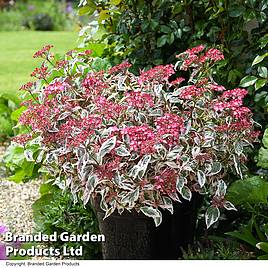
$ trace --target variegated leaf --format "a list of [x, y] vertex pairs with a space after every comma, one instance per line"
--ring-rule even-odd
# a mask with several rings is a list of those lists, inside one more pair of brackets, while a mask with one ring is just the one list
[[218, 220], [220, 216], [220, 212], [218, 208], [213, 207], [209, 207], [206, 212], [205, 215], [205, 220], [207, 228], [208, 228]]

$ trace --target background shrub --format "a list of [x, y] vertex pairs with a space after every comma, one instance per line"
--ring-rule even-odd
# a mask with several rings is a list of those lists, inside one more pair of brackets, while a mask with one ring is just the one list
[[46, 0], [48, 1], [26, 0], [16, 1], [16, 4], [12, 7], [0, 11], [0, 31], [14, 31], [27, 29], [34, 30], [46, 31], [51, 30], [72, 30], [75, 28], [77, 21], [75, 10], [69, 2], [67, 6], [66, 1]]
[[[257, 39], [267, 31], [267, 1], [261, 0], [244, 0], [232, 1], [218, 0], [214, 1], [204, 0], [177, 1], [173, 0], [144, 1], [140, 0], [112, 1], [98, 0], [81, 1], [80, 14], [89, 14], [91, 27], [81, 32], [86, 36], [85, 40], [92, 42], [100, 41], [107, 44], [105, 54], [112, 62], [117, 63], [127, 57], [133, 65], [133, 71], [137, 72], [141, 68], [149, 68], [156, 65], [174, 62], [176, 55], [188, 48], [200, 44], [217, 45], [223, 48], [226, 59], [222, 64], [226, 67], [216, 73], [217, 80], [232, 87], [239, 82], [246, 71], [257, 50], [255, 44]], [[94, 27], [93, 18], [97, 19], [98, 25]]]

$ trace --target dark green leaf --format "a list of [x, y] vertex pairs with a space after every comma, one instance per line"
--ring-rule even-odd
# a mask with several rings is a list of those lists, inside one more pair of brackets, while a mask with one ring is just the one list
[[165, 25], [161, 25], [160, 27], [160, 31], [164, 33], [170, 33], [172, 31], [171, 28]]
[[255, 176], [241, 180], [236, 181], [232, 183], [229, 187], [227, 192], [226, 199], [229, 200], [236, 205], [238, 205], [248, 203], [253, 204], [261, 202], [263, 203], [267, 203], [268, 193], [268, 182], [267, 182], [258, 176]]
[[245, 10], [245, 9], [242, 5], [240, 6], [233, 6], [233, 7], [229, 9], [229, 16], [232, 17], [238, 17], [242, 15]]
[[254, 247], [255, 247], [258, 242], [254, 236], [253, 236], [251, 231], [246, 227], [239, 231], [227, 232], [226, 234], [230, 236], [241, 240], [246, 242]]
[[157, 47], [161, 47], [164, 46], [167, 41], [167, 37], [169, 36], [165, 35], [162, 35], [161, 37], [157, 39]]

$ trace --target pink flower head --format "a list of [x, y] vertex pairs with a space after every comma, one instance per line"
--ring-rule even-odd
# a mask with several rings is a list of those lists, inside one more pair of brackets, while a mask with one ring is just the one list
[[214, 102], [213, 107], [214, 110], [217, 111], [222, 111], [226, 109], [235, 110], [243, 104], [241, 99], [234, 99], [228, 102], [222, 101], [220, 101]]
[[88, 56], [92, 54], [92, 50], [86, 50], [77, 54], [79, 55], [77, 56]]
[[225, 91], [222, 96], [225, 99], [243, 99], [248, 93], [249, 92], [245, 89], [237, 88], [236, 89], [230, 90]]
[[152, 129], [147, 125], [143, 125], [141, 126], [134, 126], [126, 127], [122, 129], [121, 133], [128, 136], [130, 141], [130, 150], [132, 151], [139, 152], [141, 155], [146, 154], [150, 154], [154, 152], [155, 150], [154, 145], [155, 147], [156, 141], [156, 137]]
[[104, 117], [104, 118], [109, 119], [117, 119], [121, 114], [123, 112], [126, 110], [126, 107], [122, 105], [114, 103], [114, 102], [108, 100], [106, 97], [102, 96], [97, 96], [99, 97], [95, 97], [94, 100], [97, 109], [96, 112]]
[[225, 123], [227, 124], [218, 125], [220, 126], [216, 127], [216, 130], [220, 132], [232, 131], [235, 132], [239, 131], [252, 129], [253, 123], [246, 118], [242, 118], [237, 122], [233, 122], [229, 124]]
[[191, 86], [187, 86], [189, 87], [185, 88], [180, 92], [179, 97], [182, 99], [190, 100], [196, 97], [199, 97], [203, 95], [203, 94], [206, 90], [206, 89], [201, 87], [197, 87], [193, 85]]
[[55, 81], [57, 82], [54, 82], [47, 86], [44, 90], [44, 94], [47, 96], [53, 94], [57, 94], [61, 93], [67, 89], [71, 87], [70, 86], [68, 83], [59, 81]]
[[87, 140], [94, 132], [94, 131], [100, 127], [102, 121], [101, 117], [100, 117], [96, 115], [91, 115], [89, 116], [84, 118], [78, 119], [70, 119], [63, 124], [61, 126], [59, 130], [56, 134], [56, 138], [58, 143], [62, 144], [66, 144], [69, 147], [76, 147], [78, 146]]
[[170, 64], [166, 65], [160, 65], [153, 68], [147, 71], [145, 71], [141, 72], [138, 82], [141, 84], [145, 82], [162, 82], [167, 81], [170, 76], [175, 73], [174, 69], [174, 65]]
[[127, 61], [126, 61], [122, 63], [112, 67], [111, 69], [110, 67], [109, 74], [115, 74], [124, 72], [132, 66], [132, 64], [131, 64]]
[[182, 83], [184, 80], [185, 82], [185, 78], [181, 77], [176, 78], [175, 80], [171, 81], [171, 84], [174, 85], [178, 85]]
[[185, 51], [185, 53], [190, 54], [197, 54], [204, 50], [205, 46], [204, 45], [200, 45], [195, 47], [194, 47]]
[[12, 137], [12, 141], [19, 144], [24, 145], [30, 140], [32, 139], [32, 134], [22, 134], [18, 135], [13, 138]]
[[213, 91], [221, 92], [226, 90], [224, 86], [219, 85], [215, 84], [209, 84], [209, 88]]
[[235, 118], [240, 119], [242, 119], [249, 116], [251, 114], [251, 110], [247, 107], [235, 107], [237, 108], [233, 109], [233, 112], [232, 112]]
[[108, 88], [108, 86], [99, 75], [98, 73], [89, 73], [82, 83], [83, 86], [86, 90], [85, 94], [87, 97], [91, 97], [93, 93], [94, 95], [101, 94], [104, 89]]
[[36, 52], [35, 53], [33, 56], [33, 58], [37, 58], [39, 57], [44, 58], [42, 57], [47, 57], [48, 54], [51, 48], [53, 48], [53, 45], [47, 45], [43, 47], [43, 48]]
[[45, 79], [48, 75], [48, 67], [43, 64], [42, 65], [40, 68], [35, 68], [33, 72], [31, 74], [32, 77], [36, 77], [38, 79]]
[[29, 105], [28, 109], [22, 113], [22, 114], [19, 119], [19, 121], [22, 125], [26, 125], [31, 126], [32, 130], [35, 131], [41, 132], [46, 131], [51, 128], [52, 124], [51, 117], [52, 116], [54, 111], [48, 106], [43, 104], [41, 105], [37, 105], [31, 104], [33, 105]]
[[154, 185], [155, 189], [156, 189], [165, 194], [177, 193], [176, 192], [176, 185], [177, 175], [176, 171], [170, 168], [166, 168], [168, 169], [163, 170], [160, 174], [154, 177], [155, 182]]
[[182, 66], [181, 64], [180, 70], [184, 70], [184, 71], [188, 69], [188, 68], [192, 66], [192, 64], [198, 64], [199, 62], [199, 57], [195, 54], [187, 54], [185, 53], [181, 55], [185, 58], [184, 59]]
[[207, 60], [211, 60], [215, 62], [221, 60], [225, 59], [224, 58], [224, 56], [218, 49], [212, 48], [208, 50], [202, 59], [201, 62]]
[[129, 106], [134, 107], [139, 109], [143, 109], [147, 107], [151, 107], [155, 104], [154, 103], [152, 96], [150, 94], [141, 92], [139, 91], [130, 91], [132, 92], [128, 93], [125, 94], [127, 98], [126, 101], [127, 102]]
[[160, 117], [155, 120], [156, 129], [161, 141], [171, 147], [172, 146], [178, 143], [179, 137], [179, 136], [184, 128], [184, 119], [175, 114], [171, 114], [167, 113], [162, 117]]
[[58, 69], [58, 70], [63, 68], [68, 65], [68, 61], [66, 60], [59, 60], [61, 61], [57, 61], [55, 65], [56, 69]]
[[20, 89], [20, 90], [24, 90], [27, 91], [31, 89], [34, 85], [36, 83], [32, 82], [27, 82], [27, 83], [21, 86]]

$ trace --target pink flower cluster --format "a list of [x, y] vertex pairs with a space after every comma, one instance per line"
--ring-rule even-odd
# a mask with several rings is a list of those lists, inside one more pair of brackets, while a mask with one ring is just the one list
[[107, 179], [111, 180], [114, 178], [115, 172], [116, 171], [118, 170], [121, 162], [121, 157], [115, 156], [112, 160], [105, 164], [101, 165], [96, 168], [96, 172], [100, 180]]
[[32, 71], [31, 76], [36, 78], [39, 79], [46, 79], [46, 78], [48, 75], [48, 67], [43, 64], [42, 65], [40, 68], [35, 68], [33, 72]]
[[179, 137], [179, 136], [184, 128], [184, 122], [183, 118], [175, 114], [171, 114], [167, 113], [164, 116], [160, 117], [155, 120], [156, 129], [161, 141], [171, 147], [172, 146], [178, 143]]
[[86, 50], [77, 54], [79, 55], [77, 56], [83, 57], [90, 56], [92, 54], [92, 50]]
[[203, 45], [199, 45], [190, 49], [188, 49], [184, 52], [187, 53], [188, 55], [197, 54], [204, 50], [205, 46]]
[[64, 124], [62, 124], [55, 136], [55, 139], [59, 142], [64, 141], [67, 147], [76, 147], [78, 146], [87, 140], [89, 136], [93, 134], [95, 130], [99, 128], [101, 125], [102, 120], [101, 117], [95, 115], [91, 115], [89, 116], [84, 118], [78, 119], [71, 119], [67, 120]]
[[122, 105], [114, 103], [114, 102], [108, 100], [106, 97], [102, 96], [98, 96], [93, 99], [93, 100], [96, 105], [96, 112], [101, 115], [106, 119], [118, 119], [118, 118], [126, 109], [126, 107]]
[[66, 89], [70, 88], [70, 85], [68, 83], [59, 81], [56, 81], [52, 83], [47, 86], [44, 90], [44, 94], [47, 96], [52, 94], [56, 94], [64, 92]]
[[212, 48], [202, 54], [201, 52], [206, 48], [202, 45], [186, 50], [184, 53], [177, 55], [178, 58], [182, 58], [184, 60], [183, 63], [180, 68], [182, 70], [186, 70], [190, 67], [198, 66], [199, 65], [204, 63], [208, 61], [214, 62], [225, 59], [224, 58], [224, 56], [218, 49]]
[[229, 90], [225, 91], [220, 97], [220, 99], [224, 99], [224, 101], [218, 101], [214, 102], [213, 108], [215, 111], [219, 111], [222, 112], [226, 110], [230, 110], [235, 119], [242, 119], [248, 117], [251, 113], [250, 109], [246, 107], [241, 107], [243, 104], [243, 98], [248, 94], [247, 90], [238, 88], [237, 89]]
[[168, 169], [163, 170], [160, 174], [154, 177], [155, 183], [154, 187], [162, 193], [167, 195], [169, 194], [176, 193], [176, 183], [177, 175], [176, 171], [170, 168], [166, 168]]
[[212, 48], [208, 50], [205, 55], [201, 58], [201, 62], [205, 62], [206, 60], [210, 60], [214, 62], [219, 61], [224, 59], [224, 56], [218, 49]]
[[241, 118], [240, 120], [236, 122], [232, 122], [229, 124], [226, 123], [218, 126], [216, 127], [216, 131], [220, 132], [233, 131], [235, 132], [244, 130], [249, 129], [251, 129], [253, 127], [253, 123], [251, 122], [246, 118]]
[[52, 124], [51, 116], [53, 115], [54, 111], [55, 110], [49, 109], [51, 108], [46, 105], [29, 105], [28, 109], [22, 113], [22, 114], [19, 119], [19, 121], [22, 125], [26, 125], [31, 126], [32, 130], [34, 131], [43, 132], [41, 131], [46, 131], [51, 128]]
[[192, 85], [190, 86], [186, 88], [185, 88], [180, 92], [179, 97], [183, 99], [189, 100], [193, 98], [202, 96], [203, 94], [206, 90], [203, 86], [203, 88], [199, 87], [194, 86], [196, 85]]
[[237, 119], [241, 119], [246, 118], [253, 113], [251, 111], [248, 107], [238, 107], [235, 109], [233, 109], [232, 113], [235, 118]]
[[111, 69], [110, 67], [109, 74], [115, 74], [119, 73], [124, 72], [132, 66], [133, 65], [128, 62], [126, 61], [122, 63], [112, 67]]
[[231, 90], [229, 90], [225, 91], [222, 95], [223, 98], [226, 99], [243, 99], [248, 93], [249, 92], [245, 89], [238, 88]]
[[34, 53], [33, 58], [43, 57], [47, 57], [48, 53], [49, 52], [52, 47], [53, 49], [53, 45], [47, 45], [45, 46], [41, 49], [38, 51]]
[[28, 141], [32, 139], [33, 135], [32, 137], [32, 134], [28, 133], [26, 134], [21, 134], [12, 138], [12, 141], [22, 145], [25, 145]]
[[155, 150], [154, 145], [155, 147], [156, 141], [156, 136], [153, 131], [153, 130], [150, 126], [146, 125], [141, 125], [143, 126], [134, 126], [126, 127], [122, 129], [121, 133], [128, 136], [130, 141], [130, 150], [133, 151], [138, 152], [140, 155], [149, 154], [153, 153]]
[[185, 78], [181, 77], [176, 78], [175, 80], [171, 81], [171, 84], [174, 85], [178, 85], [182, 83], [184, 80], [185, 82]]
[[166, 65], [159, 65], [147, 71], [144, 71], [140, 74], [138, 82], [141, 84], [145, 82], [157, 82], [159, 83], [167, 81], [170, 76], [175, 73], [174, 69], [174, 65], [170, 64]]
[[36, 83], [32, 82], [27, 82], [27, 83], [21, 86], [20, 89], [20, 90], [24, 90], [27, 91], [31, 89], [34, 85]]
[[216, 111], [224, 111], [226, 109], [234, 110], [241, 106], [242, 104], [242, 100], [240, 99], [235, 99], [228, 102], [222, 101], [216, 101], [213, 106], [213, 109]]
[[59, 60], [61, 61], [57, 61], [55, 65], [56, 69], [58, 69], [58, 70], [63, 68], [68, 65], [68, 61], [66, 60]]
[[145, 93], [138, 91], [132, 91], [130, 92], [125, 94], [127, 98], [126, 101], [127, 102], [129, 106], [134, 107], [140, 109], [144, 109], [148, 107], [152, 107], [154, 105], [154, 101], [151, 95], [147, 93]]
[[90, 97], [93, 95], [96, 95], [101, 94], [104, 89], [108, 88], [108, 86], [103, 80], [98, 73], [91, 73], [87, 75], [82, 84], [86, 91], [85, 92], [85, 96]]
[[209, 89], [213, 91], [222, 92], [226, 90], [225, 87], [220, 85], [209, 83], [208, 85]]

